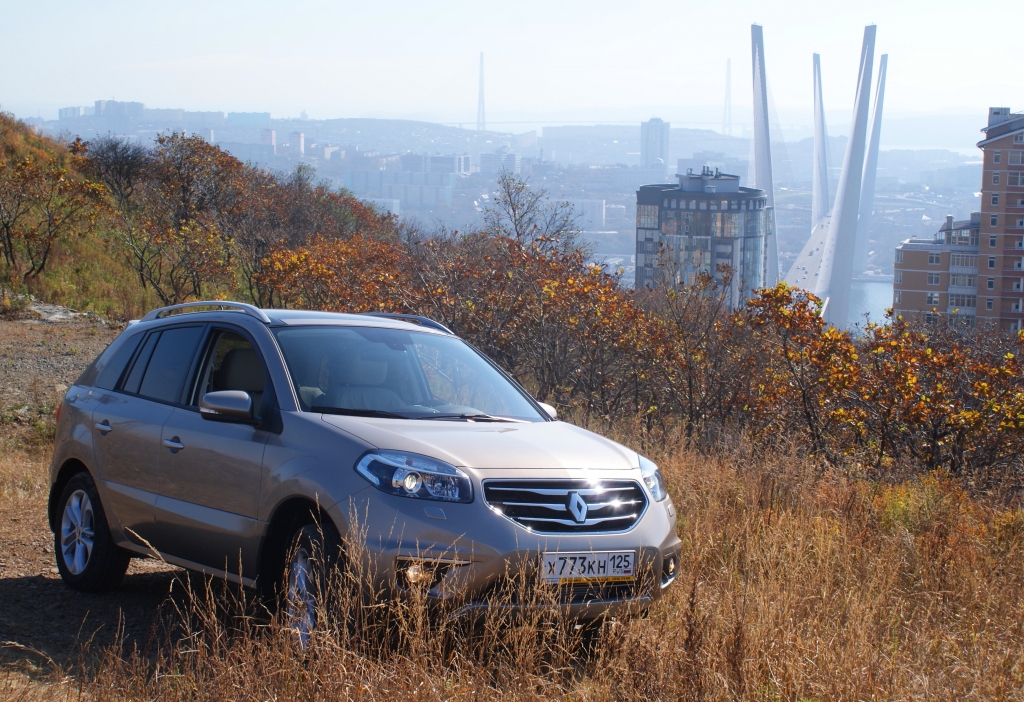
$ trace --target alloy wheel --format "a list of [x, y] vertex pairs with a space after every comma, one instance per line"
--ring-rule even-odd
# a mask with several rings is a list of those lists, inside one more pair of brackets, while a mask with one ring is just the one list
[[70, 495], [65, 505], [61, 525], [61, 550], [64, 563], [70, 573], [74, 575], [80, 575], [88, 565], [95, 543], [95, 516], [90, 498], [84, 490], [77, 490]]
[[307, 548], [301, 547], [295, 550], [290, 567], [287, 606], [287, 614], [288, 626], [293, 632], [301, 648], [307, 648], [312, 631], [316, 623], [315, 600], [313, 568]]

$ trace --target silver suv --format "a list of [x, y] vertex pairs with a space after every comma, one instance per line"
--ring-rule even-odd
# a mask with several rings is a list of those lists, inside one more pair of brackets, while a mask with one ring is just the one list
[[377, 586], [398, 597], [415, 585], [439, 602], [457, 591], [468, 611], [484, 607], [497, 584], [516, 573], [557, 593], [553, 604], [584, 620], [632, 607], [643, 608], [674, 580], [680, 552], [674, 509], [657, 466], [637, 453], [591, 432], [563, 422], [486, 357], [433, 320], [405, 315], [362, 315], [260, 309], [239, 303], [203, 302], [157, 309], [129, 327], [88, 367], [67, 393], [58, 416], [48, 513], [59, 571], [67, 585], [86, 592], [116, 588], [133, 557], [158, 555], [168, 563], [240, 583], [285, 591], [302, 603], [312, 627], [317, 605], [312, 586], [317, 551], [341, 554], [342, 544], [358, 530]]

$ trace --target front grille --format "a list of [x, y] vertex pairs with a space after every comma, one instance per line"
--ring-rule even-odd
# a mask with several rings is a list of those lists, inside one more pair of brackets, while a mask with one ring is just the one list
[[483, 482], [484, 499], [491, 508], [527, 528], [540, 533], [604, 533], [628, 530], [637, 522], [647, 506], [647, 498], [639, 483], [631, 480], [487, 480]]

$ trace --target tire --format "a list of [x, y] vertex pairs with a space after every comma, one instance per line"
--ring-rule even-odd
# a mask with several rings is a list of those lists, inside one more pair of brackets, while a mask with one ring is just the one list
[[284, 560], [285, 564], [281, 593], [280, 611], [283, 615], [286, 626], [291, 629], [297, 645], [303, 649], [307, 649], [314, 630], [326, 622], [326, 615], [333, 590], [337, 585], [336, 576], [341, 559], [341, 541], [337, 531], [330, 523], [322, 522], [318, 524], [307, 524], [297, 528], [293, 534]]
[[79, 473], [72, 478], [65, 487], [58, 502], [54, 538], [54, 551], [59, 573], [67, 586], [83, 592], [101, 592], [113, 590], [120, 584], [131, 560], [131, 555], [114, 544], [96, 487], [88, 473]]

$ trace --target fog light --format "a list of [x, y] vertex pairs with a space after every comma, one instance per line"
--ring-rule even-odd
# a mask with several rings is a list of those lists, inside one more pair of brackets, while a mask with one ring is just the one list
[[405, 570], [405, 578], [408, 583], [412, 585], [418, 584], [427, 580], [433, 575], [432, 570], [426, 568], [421, 564], [415, 563], [408, 566]]
[[677, 567], [677, 562], [675, 556], [670, 556], [665, 562], [664, 567], [664, 571], [665, 575], [669, 578], [674, 577]]
[[411, 472], [404, 476], [402, 483], [405, 490], [410, 493], [417, 493], [422, 485], [422, 479], [419, 473]]

